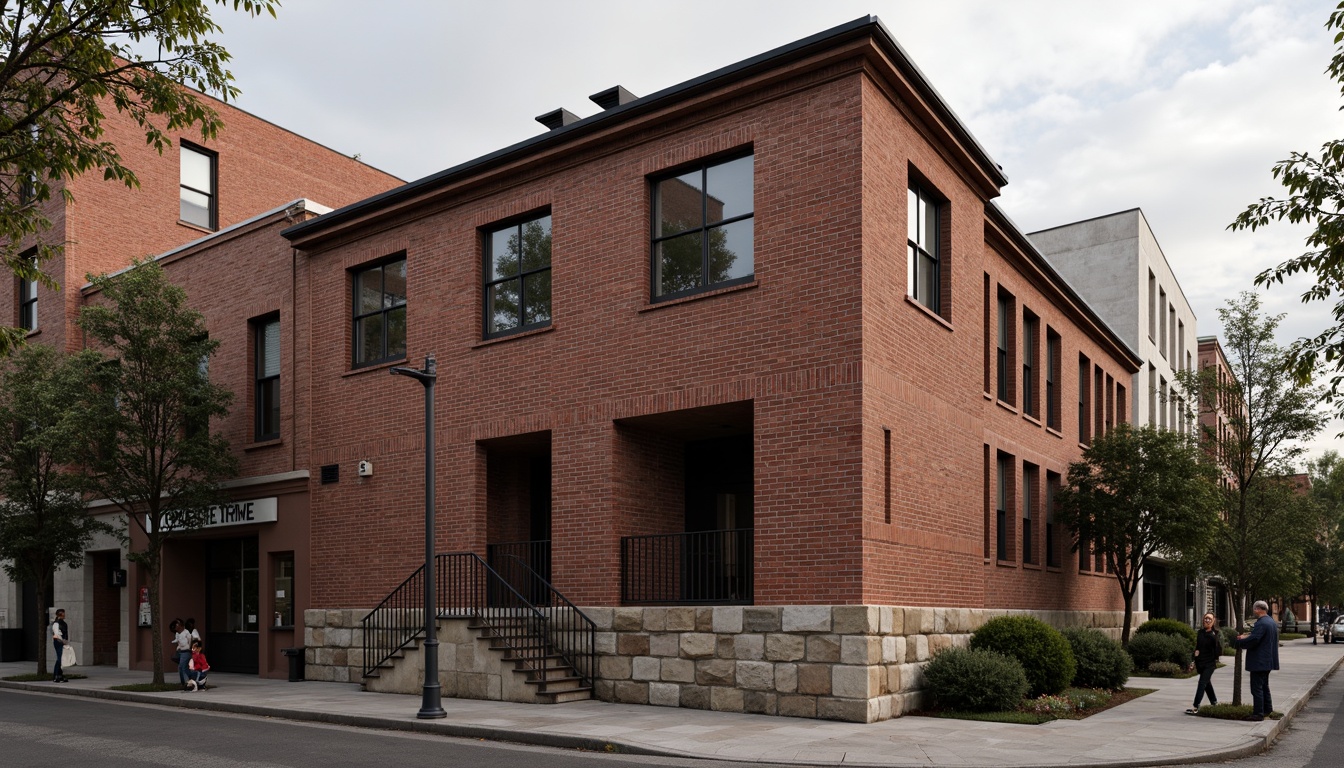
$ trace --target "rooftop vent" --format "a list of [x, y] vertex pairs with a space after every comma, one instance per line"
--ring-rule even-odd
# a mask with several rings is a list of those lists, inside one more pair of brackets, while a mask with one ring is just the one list
[[620, 85], [616, 86], [592, 95], [588, 98], [604, 110], [608, 110], [635, 100], [637, 97]]
[[578, 116], [563, 108], [559, 108], [551, 112], [535, 117], [536, 120], [552, 130], [571, 124], [580, 120]]

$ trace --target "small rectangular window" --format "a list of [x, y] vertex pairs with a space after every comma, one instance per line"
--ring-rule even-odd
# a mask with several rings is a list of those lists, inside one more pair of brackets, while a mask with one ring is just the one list
[[908, 191], [907, 227], [908, 231], [908, 256], [907, 283], [909, 295], [934, 313], [941, 313], [941, 303], [940, 224], [941, 206], [926, 190], [915, 184], [910, 184]]
[[274, 316], [254, 323], [254, 440], [259, 441], [275, 439], [280, 436], [280, 371], [281, 359], [279, 318]]
[[210, 230], [217, 230], [217, 154], [185, 143], [180, 146], [180, 220]]
[[746, 156], [696, 167], [673, 176], [653, 181], [652, 264], [652, 298], [656, 301], [751, 281], [754, 277], [754, 156]]
[[406, 258], [403, 254], [398, 258], [353, 273], [353, 365], [357, 367], [406, 358], [407, 311], [407, 287]]
[[490, 338], [549, 325], [551, 321], [551, 298], [552, 288], [551, 265], [551, 216], [547, 214], [510, 225], [489, 230], [484, 233], [484, 336]]
[[[18, 327], [29, 332], [38, 330], [38, 316], [37, 312], [38, 292], [38, 281], [18, 278]], [[19, 258], [29, 261], [33, 269], [38, 269], [35, 255], [26, 255]]]
[[295, 563], [293, 553], [283, 553], [275, 556], [273, 560], [274, 568], [273, 574], [274, 614], [272, 621], [273, 625], [279, 627], [293, 627], [295, 620]]

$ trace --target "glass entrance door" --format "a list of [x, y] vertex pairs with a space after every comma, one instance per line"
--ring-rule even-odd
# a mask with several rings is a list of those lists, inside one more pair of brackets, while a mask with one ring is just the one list
[[211, 541], [207, 543], [207, 616], [204, 635], [207, 655], [212, 669], [217, 671], [257, 674], [259, 670], [259, 609], [260, 603], [257, 537]]

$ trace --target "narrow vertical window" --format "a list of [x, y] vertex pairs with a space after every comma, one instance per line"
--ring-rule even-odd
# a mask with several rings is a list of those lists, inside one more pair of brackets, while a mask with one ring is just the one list
[[1085, 444], [1090, 442], [1090, 401], [1091, 389], [1090, 380], [1091, 366], [1090, 361], [1086, 356], [1080, 355], [1078, 370], [1078, 442]]
[[1022, 351], [1022, 404], [1023, 412], [1032, 416], [1038, 416], [1038, 409], [1036, 401], [1035, 371], [1036, 350], [1038, 339], [1039, 322], [1035, 315], [1030, 314], [1024, 310], [1024, 341]]
[[551, 215], [544, 216], [486, 231], [484, 247], [484, 336], [488, 338], [549, 325], [551, 321]]
[[1022, 502], [1022, 563], [1035, 564], [1035, 552], [1033, 548], [1034, 535], [1033, 524], [1033, 513], [1034, 495], [1038, 478], [1038, 467], [1027, 463], [1023, 463]]
[[1061, 372], [1060, 336], [1052, 331], [1047, 331], [1047, 356], [1045, 372], [1046, 380], [1046, 418], [1048, 427], [1059, 430], [1061, 417], [1059, 383]]
[[217, 228], [217, 200], [216, 189], [217, 175], [216, 154], [184, 143], [180, 146], [180, 220], [212, 231]]
[[1046, 566], [1055, 567], [1060, 566], [1055, 511], [1055, 494], [1060, 484], [1060, 474], [1048, 472], [1045, 492], [1046, 542]]
[[254, 439], [260, 441], [275, 439], [280, 436], [280, 372], [281, 366], [280, 343], [280, 322], [277, 316], [254, 323], [255, 372], [254, 401], [255, 424]]
[[908, 256], [907, 283], [910, 296], [933, 312], [941, 314], [941, 267], [939, 259], [940, 204], [918, 185], [911, 184], [908, 189]]
[[1104, 374], [1100, 366], [1095, 366], [1093, 378], [1094, 395], [1092, 401], [1092, 408], [1094, 425], [1092, 433], [1092, 437], [1099, 437], [1105, 433], [1105, 405]]
[[890, 429], [883, 428], [884, 465], [884, 513], [886, 523], [890, 523], [892, 519], [891, 501], [892, 495], [891, 481], [892, 465], [891, 436]]
[[1006, 454], [999, 453], [997, 461], [996, 516], [996, 558], [1001, 561], [1008, 561], [1008, 533], [1007, 529], [1008, 521], [1007, 509], [1008, 497], [1008, 475], [1012, 470], [1012, 462]]
[[1167, 317], [1166, 308], [1168, 304], [1166, 290], [1159, 288], [1159, 303], [1156, 311], [1159, 317], [1159, 324], [1157, 342], [1160, 355], [1164, 358], [1168, 358], [1167, 346]]
[[273, 585], [275, 598], [273, 624], [278, 627], [289, 627], [294, 625], [296, 600], [294, 592], [295, 578], [295, 565], [293, 553], [285, 553], [274, 557]]
[[357, 367], [404, 358], [406, 354], [407, 312], [407, 282], [406, 259], [404, 255], [393, 260], [353, 273], [353, 365]]
[[[38, 299], [38, 283], [34, 280], [18, 278], [18, 327], [29, 332], [36, 331], [38, 327], [37, 303]], [[36, 257], [31, 256], [27, 257], [33, 269], [37, 269]]]
[[754, 157], [749, 155], [726, 161], [702, 166], [653, 182], [652, 298], [659, 300], [749, 281], [754, 278]]
[[1155, 341], [1157, 331], [1156, 327], [1157, 323], [1156, 314], [1157, 301], [1156, 290], [1156, 279], [1154, 274], [1150, 271], [1148, 277], [1148, 336], [1151, 341]]
[[1157, 426], [1157, 400], [1158, 396], [1156, 367], [1151, 363], [1149, 363], [1148, 370], [1148, 421], [1150, 426]]
[[1127, 389], [1122, 385], [1117, 383], [1116, 388], [1116, 423], [1127, 423]]

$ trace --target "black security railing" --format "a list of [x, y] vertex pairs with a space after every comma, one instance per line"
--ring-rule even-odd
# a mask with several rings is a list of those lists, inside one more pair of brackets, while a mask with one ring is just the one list
[[548, 605], [546, 591], [530, 591], [538, 583], [529, 577], [514, 582], [510, 577], [517, 572], [517, 567], [507, 567], [510, 558], [515, 558], [527, 567], [528, 571], [540, 577], [543, 581], [548, 582], [551, 578], [551, 549], [549, 540], [528, 541], [488, 544], [486, 562], [497, 572], [501, 574], [510, 585], [533, 604], [539, 606]]
[[[591, 685], [594, 674], [595, 624], [520, 559], [509, 555], [501, 558], [512, 574], [507, 580], [475, 553], [453, 553], [436, 555], [436, 611], [439, 618], [476, 618], [488, 626], [491, 638], [531, 669], [542, 669], [548, 656], [558, 655]], [[422, 565], [362, 620], [365, 676], [369, 675], [424, 633], [424, 569]], [[546, 608], [538, 608], [511, 585], [519, 582], [535, 593], [545, 595]]]
[[751, 604], [753, 599], [753, 529], [738, 529], [627, 537], [621, 539], [621, 603], [629, 605], [686, 604]]

